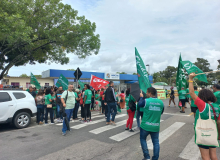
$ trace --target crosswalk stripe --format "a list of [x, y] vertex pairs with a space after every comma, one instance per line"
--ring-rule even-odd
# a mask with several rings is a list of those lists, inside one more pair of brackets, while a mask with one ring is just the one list
[[[104, 118], [104, 115], [101, 115], [97, 114], [95, 115], [99, 115], [98, 116], [94, 116], [95, 114], [94, 115], [92, 115], [92, 119], [102, 117]], [[74, 121], [70, 121], [70, 123], [80, 122], [78, 121], [80, 120], [72, 120]], [[63, 125], [63, 123], [57, 123], [59, 124], [55, 124], [58, 125]]]
[[[116, 126], [110, 125], [104, 126], [90, 131], [88, 132], [95, 134], [99, 134], [106, 131], [119, 127], [123, 125], [126, 125], [126, 121], [128, 120], [122, 120], [124, 121], [117, 122]], [[136, 119], [133, 120], [136, 121]]]
[[[131, 132], [127, 131], [123, 131], [125, 132], [122, 132], [113, 136], [109, 137], [109, 138], [118, 142], [119, 142], [127, 138], [136, 134], [140, 132], [140, 131]], [[164, 120], [159, 121], [161, 122]]]
[[[176, 122], [161, 132], [159, 134], [159, 142], [160, 144], [166, 140], [168, 138], [179, 129], [186, 123], [180, 122]], [[147, 143], [148, 149], [153, 149], [153, 145], [152, 140], [148, 140]]]
[[191, 160], [196, 160], [200, 159], [200, 154], [199, 147], [195, 144], [194, 140], [195, 142], [195, 136], [192, 137], [192, 138], [188, 143], [184, 149], [179, 156], [181, 158]]
[[[80, 124], [72, 127], [71, 128], [75, 129], [79, 129], [85, 127], [89, 125], [96, 124], [97, 123], [106, 121], [106, 119], [102, 119], [94, 121], [84, 124]], [[118, 118], [126, 116], [128, 114], [119, 114], [121, 115], [117, 115], [116, 118]]]

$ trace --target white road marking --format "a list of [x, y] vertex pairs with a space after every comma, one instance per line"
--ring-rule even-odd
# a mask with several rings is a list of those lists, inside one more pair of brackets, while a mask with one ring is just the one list
[[[159, 143], [161, 144], [163, 142], [173, 134], [185, 124], [186, 123], [180, 122], [176, 122], [161, 132], [159, 134]], [[147, 141], [148, 150], [149, 149], [153, 149], [153, 144], [151, 139]]]
[[[120, 133], [110, 137], [110, 139], [114, 140], [118, 142], [123, 141], [121, 140], [127, 139], [127, 138], [132, 136], [140, 132], [141, 131], [128, 132], [130, 131], [124, 131]], [[160, 120], [161, 123], [163, 120]]]
[[[121, 126], [126, 125], [126, 121], [128, 120], [124, 120], [116, 123], [118, 124], [116, 126], [112, 125], [109, 125], [98, 128], [90, 131], [88, 131], [95, 134], [99, 134], [108, 130], [110, 130]], [[132, 120], [135, 121], [136, 121], [136, 119]]]
[[181, 114], [173, 113], [164, 113], [162, 114], [174, 115], [175, 116], [176, 115], [181, 116], [185, 116], [189, 117], [190, 115]]
[[195, 136], [192, 137], [192, 138], [188, 143], [184, 149], [179, 156], [181, 158], [189, 160], [199, 160], [201, 158], [199, 148], [195, 143]]
[[[79, 129], [85, 127], [89, 125], [96, 124], [97, 123], [106, 121], [106, 119], [101, 119], [99, 120], [93, 121], [88, 123], [82, 124], [77, 125], [70, 128], [76, 129]], [[117, 115], [116, 118], [118, 118], [126, 116], [126, 114], [120, 114], [122, 115]], [[117, 126], [117, 123], [116, 124]]]
[[[92, 119], [101, 117], [105, 118], [103, 117], [105, 116], [101, 115], [96, 116], [92, 115]], [[78, 120], [72, 120], [74, 121], [70, 121], [70, 123], [81, 122]], [[58, 123], [55, 125], [63, 125], [63, 123]], [[96, 115], [97, 115], [97, 114], [96, 113]]]

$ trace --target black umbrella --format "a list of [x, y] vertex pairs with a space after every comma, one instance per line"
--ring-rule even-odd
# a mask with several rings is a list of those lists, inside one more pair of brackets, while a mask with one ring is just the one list
[[[136, 83], [131, 84], [131, 88], [130, 93], [134, 98], [137, 102], [139, 100], [141, 91], [139, 86], [139, 82], [134, 82]], [[144, 96], [145, 97], [146, 97], [146, 93], [142, 92]]]

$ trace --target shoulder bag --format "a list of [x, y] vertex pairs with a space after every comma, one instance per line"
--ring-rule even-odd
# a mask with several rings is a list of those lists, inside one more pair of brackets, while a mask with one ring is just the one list
[[[196, 144], [201, 145], [212, 147], [219, 147], [218, 138], [218, 133], [216, 121], [211, 119], [211, 115], [210, 106], [208, 103], [209, 109], [209, 119], [206, 120], [202, 120], [199, 112], [199, 117], [196, 124], [195, 129], [195, 138]], [[213, 109], [213, 113], [215, 112]]]
[[[220, 125], [217, 124], [218, 134], [218, 140], [220, 140]], [[216, 113], [213, 106], [210, 104], [211, 108], [212, 107], [215, 120], [217, 121]], [[219, 116], [220, 116], [220, 115], [219, 114]]]

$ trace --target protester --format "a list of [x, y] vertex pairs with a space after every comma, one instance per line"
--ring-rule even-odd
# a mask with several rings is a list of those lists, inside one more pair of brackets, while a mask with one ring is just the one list
[[171, 100], [174, 104], [176, 108], [176, 106], [175, 101], [174, 101], [175, 97], [173, 87], [170, 88], [171, 92], [169, 102], [169, 106], [170, 108]]
[[99, 107], [101, 102], [99, 101], [100, 99], [100, 91], [98, 91], [100, 90], [96, 91], [95, 96], [95, 107], [96, 105], [95, 110], [98, 111], [99, 109]]
[[62, 123], [63, 122], [63, 118], [61, 108], [62, 103], [61, 105], [62, 101], [61, 103], [61, 97], [63, 92], [63, 88], [64, 87], [60, 86], [57, 91], [56, 94], [56, 99], [57, 113], [57, 121], [58, 123]]
[[[61, 98], [62, 106], [64, 107], [63, 110], [65, 110], [66, 117], [68, 121], [69, 122], [70, 122], [71, 114], [73, 113], [73, 109], [75, 106], [75, 93], [73, 91], [74, 88], [73, 85], [69, 85], [68, 88], [68, 90], [63, 92]], [[62, 135], [64, 136], [66, 135], [67, 127], [64, 119], [63, 122]]]
[[51, 101], [53, 112], [53, 118], [55, 119], [57, 117], [57, 113], [56, 109], [57, 111], [56, 102], [56, 96], [54, 90], [51, 94], [52, 102]]
[[91, 90], [92, 94], [91, 107], [91, 111], [94, 111], [94, 107], [95, 99], [95, 91], [92, 87]]
[[214, 94], [216, 98], [217, 99], [216, 104], [220, 106], [220, 85], [216, 84], [214, 84], [213, 87]]
[[78, 117], [77, 116], [80, 103], [80, 98], [82, 97], [79, 97], [79, 93], [80, 93], [79, 89], [76, 89], [74, 93], [76, 98], [75, 109], [74, 107], [73, 114], [73, 118], [74, 120], [78, 120]]
[[90, 108], [92, 96], [92, 91], [90, 90], [90, 86], [87, 84], [85, 84], [85, 90], [83, 103], [85, 118], [84, 123], [91, 122], [91, 113]]
[[[114, 123], [116, 112], [117, 114], [116, 103], [116, 99], [114, 89], [114, 84], [111, 80], [109, 83], [109, 86], [106, 91], [105, 94], [104, 104], [108, 106], [108, 111], [106, 124], [108, 125], [111, 124], [116, 125], [115, 121]], [[110, 118], [111, 110], [113, 109], [112, 118], [110, 123]]]
[[[189, 92], [189, 88], [187, 88], [186, 91], [186, 99], [185, 101], [187, 104], [188, 102], [191, 107], [191, 104], [189, 100], [190, 96]], [[188, 108], [186, 106], [185, 104], [185, 108]]]
[[[200, 114], [201, 119], [205, 120], [209, 119], [209, 108], [210, 106], [211, 115], [211, 119], [214, 120], [215, 120], [215, 118], [213, 110], [211, 106], [213, 106], [214, 109], [216, 114], [217, 120], [217, 124], [220, 125], [220, 107], [214, 102], [216, 102], [216, 98], [213, 93], [209, 90], [207, 89], [203, 89], [199, 92], [198, 97], [195, 93], [193, 86], [193, 79], [196, 75], [195, 73], [191, 73], [189, 76], [189, 92], [191, 97], [194, 101], [196, 103], [194, 103], [198, 108], [198, 110], [196, 112], [195, 123], [195, 127]], [[203, 160], [218, 160], [216, 153], [216, 147], [210, 147], [202, 145], [198, 145]]]
[[44, 110], [44, 106], [45, 102], [44, 93], [41, 91], [39, 91], [38, 94], [37, 94], [35, 99], [37, 107], [37, 122], [39, 125], [44, 124], [43, 122]]
[[[81, 113], [81, 120], [79, 121], [84, 122], [85, 115], [84, 112], [83, 102], [85, 90], [84, 87], [80, 95], [81, 99], [80, 99]], [[84, 86], [85, 88], [85, 85]]]
[[29, 91], [28, 92], [35, 98], [36, 97], [36, 93], [31, 85], [29, 88]]
[[[191, 112], [195, 113], [194, 114], [194, 118], [195, 118], [196, 112], [198, 108], [194, 103], [194, 101], [191, 97], [190, 95], [191, 105]], [[199, 92], [197, 90], [197, 86], [194, 86], [194, 92], [198, 97]], [[193, 124], [194, 124], [194, 123], [193, 122]]]
[[105, 90], [106, 89], [102, 88], [100, 93], [101, 99], [101, 114], [103, 114], [105, 110], [106, 106], [105, 108], [104, 99], [105, 95], [104, 94]]
[[120, 108], [124, 109], [125, 107], [125, 96], [124, 91], [121, 91], [121, 94], [119, 96], [121, 97], [120, 104]]
[[52, 102], [51, 89], [49, 88], [46, 89], [45, 98], [46, 111], [45, 118], [45, 124], [48, 124], [48, 113], [50, 113], [50, 116], [51, 124], [54, 124], [53, 113], [52, 103], [50, 102]]
[[[127, 111], [128, 115], [128, 119], [126, 125], [126, 129], [124, 130], [129, 130], [130, 132], [134, 132], [134, 130], [132, 130], [133, 121], [136, 109], [136, 100], [132, 97], [134, 96], [130, 95], [130, 89], [126, 91], [126, 95], [128, 94], [129, 99], [128, 102], [127, 107], [128, 105]], [[129, 104], [130, 102], [131, 106]], [[134, 106], [131, 105], [133, 104]], [[130, 108], [133, 107], [135, 108]]]
[[183, 86], [179, 92], [179, 100], [182, 104], [182, 111], [181, 109], [180, 113], [185, 113], [185, 109], [186, 95], [186, 89], [185, 91]]
[[164, 106], [163, 101], [156, 98], [156, 89], [152, 87], [151, 87], [147, 89], [147, 96], [151, 98], [149, 98], [145, 100], [142, 93], [140, 95], [141, 98], [138, 104], [140, 106], [139, 107], [143, 108], [144, 106], [144, 111], [143, 118], [141, 123], [140, 134], [140, 139], [142, 150], [144, 155], [144, 159], [142, 160], [148, 160], [150, 159], [150, 155], [148, 149], [146, 140], [148, 135], [150, 134], [153, 145], [153, 150], [154, 156], [153, 154], [152, 160], [158, 160], [159, 158], [159, 153], [160, 149], [159, 138], [160, 124], [161, 114], [162, 114], [164, 110]]

